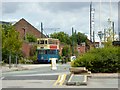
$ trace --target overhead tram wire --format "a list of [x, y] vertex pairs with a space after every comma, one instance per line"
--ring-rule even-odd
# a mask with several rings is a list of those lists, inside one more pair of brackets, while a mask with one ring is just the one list
[[48, 39], [49, 37], [49, 35], [46, 30], [54, 30], [56, 32], [57, 29], [61, 29], [59, 28], [43, 28], [43, 31], [47, 37]]
[[48, 39], [49, 38], [49, 34], [47, 34], [45, 30], [48, 30], [46, 29], [51, 30], [55, 30], [56, 32], [57, 29], [61, 29], [59, 28], [43, 28], [43, 23], [42, 22], [38, 24], [41, 26], [39, 26], [42, 34], [41, 33], [41, 38], [43, 38], [43, 31], [46, 35]]
[[45, 29], [43, 30], [45, 34], [47, 37], [48, 38], [49, 38], [49, 34], [46, 33]]

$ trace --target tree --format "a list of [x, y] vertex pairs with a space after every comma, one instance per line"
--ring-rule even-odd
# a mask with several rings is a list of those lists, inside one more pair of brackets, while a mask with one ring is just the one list
[[[83, 42], [85, 42], [87, 45], [87, 36], [82, 33], [78, 32], [79, 33], [74, 32], [76, 33], [72, 33], [74, 34], [70, 36], [64, 32], [57, 32], [59, 33], [54, 33], [50, 35], [52, 37], [50, 38], [55, 38], [60, 40], [60, 42], [66, 44], [64, 45], [69, 45], [70, 47], [71, 49], [72, 47], [72, 51], [77, 57], [78, 52], [77, 51], [77, 45], [79, 45]], [[66, 52], [67, 48], [66, 50], [67, 46], [65, 46], [65, 51], [64, 48], [62, 53], [65, 54], [69, 52]]]
[[70, 44], [71, 42], [70, 37], [69, 39], [69, 35], [64, 32], [57, 32], [59, 33], [54, 33], [50, 35], [51, 38], [55, 38], [61, 40], [59, 41], [66, 44]]
[[27, 38], [28, 42], [36, 42], [37, 40], [35, 36], [31, 34], [27, 34]]
[[64, 60], [69, 61], [69, 58], [71, 54], [71, 50], [69, 45], [65, 45], [62, 50], [62, 55], [63, 59], [66, 59]]
[[[14, 25], [13, 27], [10, 23], [9, 25], [4, 25], [3, 27], [5, 28], [2, 28], [2, 56], [3, 60], [9, 60], [7, 59], [9, 58], [5, 58], [9, 56], [10, 58], [11, 56], [12, 55], [16, 55], [20, 53], [20, 50], [22, 45], [22, 41], [19, 37], [19, 33], [15, 30]], [[5, 61], [7, 62], [9, 61]]]
[[70, 46], [69, 45], [65, 45], [62, 50], [62, 56], [69, 56], [71, 53]]
[[84, 42], [86, 42], [87, 38], [87, 36], [85, 34], [78, 32], [76, 36], [77, 42], [78, 46], [79, 45]]
[[55, 38], [61, 40], [59, 41], [69, 45], [72, 45], [72, 38], [74, 42], [74, 43], [80, 45], [80, 43], [85, 42], [86, 42], [87, 38], [88, 37], [84, 34], [79, 32], [77, 33], [72, 33], [74, 34], [70, 36], [64, 32], [57, 32], [59, 33], [54, 33], [50, 35], [51, 38]]

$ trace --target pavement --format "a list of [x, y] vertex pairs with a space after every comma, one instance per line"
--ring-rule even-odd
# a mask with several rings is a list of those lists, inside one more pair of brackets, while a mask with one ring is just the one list
[[16, 65], [12, 65], [12, 67], [10, 69], [8, 63], [7, 65], [2, 66], [2, 72], [8, 72], [15, 71], [28, 70], [42, 67], [50, 67], [52, 65], [50, 64], [21, 64], [17, 65], [17, 67], [14, 66]]
[[97, 78], [95, 77], [99, 78], [97, 77], [102, 78], [106, 77], [111, 78], [118, 78], [120, 75], [119, 73], [92, 73], [91, 76], [95, 78]]
[[[3, 80], [2, 83], [2, 87], [4, 88], [97, 88], [97, 90], [98, 90], [99, 87], [99, 90], [101, 90], [103, 88], [118, 88], [118, 79], [114, 78], [112, 79], [106, 78], [108, 79], [89, 79], [87, 85], [74, 86], [70, 86], [62, 85], [63, 86], [59, 85], [55, 85], [53, 84], [57, 81], [55, 80]], [[86, 89], [88, 90], [90, 89]]]
[[[2, 66], [2, 70], [3, 74], [5, 72], [20, 71], [25, 70], [29, 70], [43, 67], [49, 67], [52, 65], [50, 64], [19, 64], [16, 68], [15, 65], [12, 65], [11, 69], [10, 67], [9, 69], [9, 65]], [[99, 78], [97, 77], [113, 77], [111, 78], [115, 77], [119, 77], [120, 75], [119, 73], [91, 73], [91, 76], [95, 78], [95, 77]], [[59, 65], [58, 63], [57, 66]]]

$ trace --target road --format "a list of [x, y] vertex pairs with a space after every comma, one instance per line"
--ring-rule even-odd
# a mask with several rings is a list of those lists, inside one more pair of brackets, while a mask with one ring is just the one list
[[63, 65], [59, 64], [57, 66], [57, 70], [52, 70], [51, 67], [52, 66], [40, 67], [33, 69], [29, 70], [17, 71], [10, 72], [6, 72], [2, 74], [4, 77], [9, 76], [34, 76], [47, 75], [52, 75], [50, 74], [54, 75], [58, 75], [64, 73], [69, 73], [69, 69], [70, 65], [68, 64], [61, 64]]
[[57, 70], [53, 70], [52, 71], [51, 66], [41, 67], [29, 70], [19, 71], [8, 72], [4, 72], [2, 75], [3, 79], [2, 77], [2, 87], [5, 88], [24, 88], [22, 87], [30, 88], [28, 87], [34, 88], [32, 87], [37, 88], [44, 88], [48, 87], [53, 88], [51, 87], [56, 87], [58, 86], [53, 86], [53, 85], [56, 81], [59, 75], [64, 74], [69, 74], [69, 69], [70, 65], [68, 64], [58, 64], [57, 66]]
[[51, 67], [50, 66], [44, 67], [40, 67], [35, 69], [20, 71], [6, 72], [2, 74], [3, 78], [2, 79], [2, 87], [5, 88], [118, 88], [118, 78], [101, 78], [93, 77], [88, 79], [88, 82], [86, 86], [67, 86], [63, 84], [62, 86], [58, 85], [54, 85], [54, 84], [58, 78], [59, 75], [66, 74], [68, 75], [67, 78], [68, 79], [70, 73], [69, 70], [70, 65], [68, 64], [62, 64], [64, 65], [59, 64], [57, 67], [57, 70], [51, 70]]

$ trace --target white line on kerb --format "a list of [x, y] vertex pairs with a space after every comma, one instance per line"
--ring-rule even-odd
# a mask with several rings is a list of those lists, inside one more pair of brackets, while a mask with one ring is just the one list
[[[23, 75], [12, 75], [15, 76], [45, 76], [48, 75], [46, 76], [53, 75], [60, 75], [62, 73], [46, 73], [44, 74], [35, 74]], [[66, 74], [67, 74], [67, 73], [66, 72]]]
[[69, 82], [70, 82], [74, 74], [72, 74], [68, 81]]

